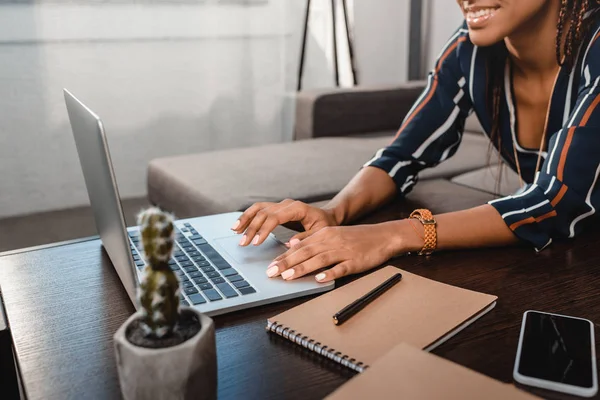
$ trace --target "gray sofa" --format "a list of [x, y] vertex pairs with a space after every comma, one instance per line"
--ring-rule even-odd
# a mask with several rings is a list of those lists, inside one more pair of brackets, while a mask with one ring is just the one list
[[[149, 165], [147, 179], [149, 201], [173, 212], [180, 218], [243, 210], [256, 201], [278, 201], [289, 198], [310, 202], [331, 199], [378, 149], [389, 144], [405, 116], [424, 88], [424, 82], [413, 82], [391, 88], [359, 88], [300, 92], [297, 97], [295, 138], [293, 142], [264, 145], [255, 147], [214, 151], [152, 160]], [[485, 138], [477, 121], [471, 118], [467, 122], [463, 140], [455, 156], [436, 167], [424, 171], [419, 175], [420, 181], [443, 178], [456, 183], [492, 193], [496, 184], [492, 169], [488, 168], [489, 141]], [[514, 184], [510, 174], [505, 174], [501, 192], [512, 193]]]

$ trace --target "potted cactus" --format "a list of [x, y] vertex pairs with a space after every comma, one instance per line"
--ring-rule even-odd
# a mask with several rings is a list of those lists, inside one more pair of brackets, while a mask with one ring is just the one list
[[116, 359], [122, 394], [127, 399], [211, 399], [216, 397], [217, 374], [214, 324], [210, 318], [189, 307], [179, 307], [180, 286], [178, 278], [169, 267], [168, 263], [172, 254], [174, 242], [174, 230], [173, 217], [157, 208], [152, 207], [139, 214], [138, 220], [146, 265], [143, 278], [138, 289], [138, 311], [133, 315], [119, 328], [114, 337]]

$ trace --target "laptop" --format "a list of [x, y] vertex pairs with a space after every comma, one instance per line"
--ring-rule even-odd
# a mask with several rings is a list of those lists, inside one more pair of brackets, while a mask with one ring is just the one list
[[[272, 234], [261, 246], [239, 247], [239, 238], [230, 228], [242, 212], [233, 212], [175, 221], [176, 243], [169, 267], [179, 276], [181, 287], [181, 304], [191, 306], [210, 316], [221, 314], [326, 291], [333, 288], [334, 282], [320, 283], [311, 275], [287, 282], [280, 278], [267, 278], [266, 268], [274, 258], [288, 249]], [[65, 89], [64, 93], [67, 110], [96, 225], [103, 245], [132, 302], [137, 306], [136, 289], [143, 275], [145, 265], [142, 255], [143, 250], [138, 227], [126, 227], [123, 212], [104, 128], [102, 121], [90, 108]]]

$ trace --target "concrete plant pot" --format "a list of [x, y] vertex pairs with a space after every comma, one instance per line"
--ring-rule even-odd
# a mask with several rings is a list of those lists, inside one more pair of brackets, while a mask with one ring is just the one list
[[147, 399], [216, 399], [217, 373], [215, 331], [212, 319], [189, 307], [181, 307], [182, 314], [189, 312], [196, 314], [201, 326], [197, 333], [182, 343], [170, 347], [154, 348], [143, 347], [133, 344], [128, 338], [132, 328], [140, 318], [140, 313], [133, 314], [118, 330], [114, 336], [114, 341], [117, 365], [121, 389], [124, 398], [128, 400]]

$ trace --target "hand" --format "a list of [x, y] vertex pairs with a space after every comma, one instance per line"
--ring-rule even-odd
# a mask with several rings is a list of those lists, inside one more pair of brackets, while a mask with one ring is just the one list
[[332, 210], [326, 210], [308, 205], [302, 202], [287, 199], [279, 203], [274, 203], [266, 202], [256, 203], [245, 211], [232, 228], [236, 233], [245, 233], [240, 242], [240, 246], [246, 246], [250, 244], [261, 245], [268, 236], [278, 225], [293, 221], [299, 221], [305, 229], [305, 231], [294, 236], [290, 239], [290, 243], [294, 244], [322, 228], [329, 226], [339, 225]]
[[373, 225], [363, 225], [343, 227], [325, 227], [302, 241], [274, 260], [267, 270], [267, 276], [274, 277], [281, 275], [284, 280], [292, 280], [326, 267], [332, 267], [316, 275], [316, 280], [320, 282], [327, 282], [347, 275], [365, 271], [380, 265], [394, 256], [403, 252], [405, 242], [402, 238], [401, 221], [394, 221]]

